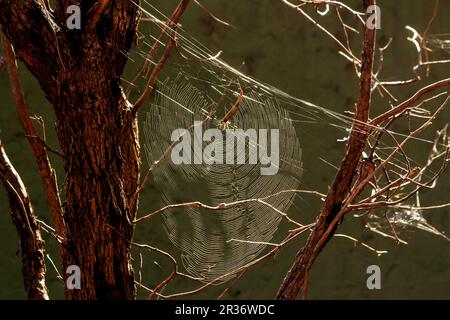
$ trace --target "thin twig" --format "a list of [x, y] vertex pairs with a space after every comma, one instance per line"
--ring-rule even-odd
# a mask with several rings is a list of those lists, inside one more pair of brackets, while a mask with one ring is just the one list
[[195, 4], [196, 4], [207, 14], [215, 21], [228, 27], [236, 28], [234, 26], [229, 23], [225, 21], [220, 19], [216, 16], [198, 0], [193, 0]]
[[426, 45], [426, 38], [437, 16], [439, 8], [440, 2], [440, 0], [436, 0], [435, 3], [431, 17], [427, 24], [426, 28], [422, 34], [421, 45], [424, 50], [425, 60], [427, 68], [426, 69], [426, 73], [427, 77], [429, 77], [431, 68], [431, 64], [427, 63], [429, 62], [429, 53], [427, 49], [428, 49]]
[[[180, 18], [187, 8], [190, 0], [182, 0], [178, 6], [174, 13], [169, 20], [166, 25], [168, 26], [172, 26], [172, 30], [173, 30], [165, 49], [162, 55], [150, 76], [149, 80], [143, 93], [136, 102], [133, 107], [133, 113], [136, 113], [138, 110], [144, 103], [153, 91], [157, 76], [165, 64], [171, 53], [176, 43], [177, 24]], [[152, 48], [151, 52], [154, 50]], [[156, 41], [155, 46], [157, 45]]]
[[32, 139], [35, 139], [44, 146], [46, 150], [57, 155], [63, 159], [65, 158], [64, 154], [61, 152], [56, 150], [49, 146], [45, 140], [38, 136], [25, 135], [25, 137]]
[[315, 195], [320, 197], [324, 197], [324, 195], [320, 193], [315, 191], [303, 190], [298, 190], [293, 189], [289, 190], [284, 190], [264, 197], [241, 200], [233, 202], [226, 203], [222, 203], [218, 205], [214, 206], [207, 205], [201, 202], [197, 201], [176, 204], [172, 204], [168, 205], [134, 220], [135, 224], [140, 222], [144, 220], [148, 220], [166, 211], [171, 209], [186, 208], [201, 208], [215, 211], [219, 210], [223, 210], [239, 205], [251, 203], [260, 203], [270, 208], [278, 213], [284, 217], [290, 222], [300, 227], [304, 226], [303, 225], [291, 219], [287, 215], [265, 201], [271, 198], [276, 197], [282, 194], [291, 193], [297, 193], [310, 194]]
[[38, 165], [40, 174], [42, 178], [49, 205], [57, 234], [60, 238], [65, 239], [65, 226], [63, 220], [63, 215], [61, 202], [59, 196], [58, 186], [56, 180], [56, 174], [52, 167], [47, 154], [46, 149], [38, 140], [30, 137], [38, 137], [37, 132], [32, 122], [19, 78], [19, 72], [13, 47], [5, 37], [3, 37], [4, 47], [10, 80], [20, 122], [26, 135], [29, 136], [28, 140], [32, 149]]
[[407, 100], [399, 104], [390, 110], [382, 114], [371, 121], [370, 120], [370, 125], [375, 127], [380, 125], [388, 119], [399, 114], [409, 107], [410, 107], [425, 95], [429, 93], [444, 87], [450, 86], [450, 78], [438, 81], [420, 89], [412, 96]]

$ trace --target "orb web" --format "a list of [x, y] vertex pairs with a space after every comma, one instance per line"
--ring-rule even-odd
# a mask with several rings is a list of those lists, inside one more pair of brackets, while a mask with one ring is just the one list
[[[164, 205], [197, 201], [213, 206], [249, 199], [261, 198], [288, 189], [296, 189], [299, 185], [302, 169], [300, 143], [287, 111], [281, 108], [275, 100], [265, 99], [253, 92], [246, 92], [238, 110], [229, 122], [228, 128], [241, 129], [245, 132], [248, 129], [279, 129], [279, 162], [276, 175], [261, 175], [261, 163], [249, 164], [250, 153], [246, 151], [244, 164], [236, 164], [240, 152], [234, 152], [234, 164], [187, 164], [175, 165], [171, 160], [169, 152], [162, 160], [161, 155], [174, 146], [170, 138], [175, 129], [183, 128], [192, 133], [195, 121], [202, 121], [202, 129], [219, 128], [224, 130], [217, 104], [185, 80], [178, 78], [173, 81], [167, 81], [157, 92], [154, 103], [149, 107], [144, 125], [145, 153], [150, 166], [160, 160], [153, 168], [152, 183], [159, 191]], [[262, 253], [277, 231], [282, 215], [274, 210], [271, 206], [283, 212], [287, 211], [293, 202], [294, 194], [285, 193], [267, 199], [268, 206], [262, 203], [250, 202], [240, 203], [224, 209], [216, 210], [189, 207], [166, 210], [163, 216], [164, 226], [169, 239], [180, 252], [180, 259], [186, 271], [191, 275], [206, 281], [222, 277], [227, 280], [227, 272], [246, 264]], [[245, 151], [252, 147], [265, 148], [257, 140], [247, 139]], [[224, 153], [229, 152], [230, 145], [224, 144]], [[204, 148], [208, 143], [200, 141]]]

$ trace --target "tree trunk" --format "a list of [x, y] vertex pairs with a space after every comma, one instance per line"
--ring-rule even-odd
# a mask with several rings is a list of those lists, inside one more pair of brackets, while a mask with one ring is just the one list
[[136, 119], [131, 113], [117, 80], [112, 78], [107, 62], [96, 61], [72, 72], [62, 80], [61, 86], [66, 88], [56, 100], [58, 138], [65, 157], [65, 170], [67, 175], [65, 189], [67, 197], [65, 207], [65, 219], [74, 259], [71, 263], [81, 267], [82, 277], [82, 290], [70, 292], [74, 298], [111, 298], [130, 299], [134, 297], [134, 281], [133, 272], [129, 260], [130, 256], [128, 240], [132, 240], [133, 230], [133, 222], [137, 207], [137, 192], [139, 172], [139, 157], [138, 134]]
[[31, 0], [12, 1], [0, 0], [0, 25], [5, 35], [14, 46], [18, 56], [36, 77], [54, 108], [57, 119], [57, 134], [64, 157], [66, 178], [65, 185], [66, 201], [64, 205], [64, 221], [67, 238], [65, 245], [69, 253], [68, 257], [63, 259], [63, 266], [75, 264], [81, 268], [81, 290], [66, 290], [66, 297], [74, 299], [133, 299], [135, 295], [134, 278], [130, 257], [130, 243], [134, 230], [132, 222], [137, 211], [140, 154], [139, 149], [137, 119], [122, 91], [120, 80], [127, 58], [126, 54], [130, 48], [134, 38], [138, 19], [138, 1], [82, 0], [77, 2], [81, 9], [83, 26], [81, 30], [66, 30], [65, 9], [74, 1], [58, 0], [56, 10], [51, 15], [39, 1]]

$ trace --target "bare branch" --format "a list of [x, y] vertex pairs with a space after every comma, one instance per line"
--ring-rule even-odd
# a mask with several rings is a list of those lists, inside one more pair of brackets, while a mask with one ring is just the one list
[[29, 299], [48, 300], [48, 295], [45, 280], [45, 275], [46, 271], [45, 264], [45, 257], [44, 242], [41, 236], [39, 225], [35, 216], [28, 194], [20, 177], [15, 169], [10, 162], [6, 154], [1, 141], [0, 142], [0, 178], [7, 192], [9, 199], [11, 216], [20, 239], [22, 259], [22, 271], [25, 289]]
[[429, 93], [444, 87], [450, 86], [450, 78], [448, 78], [434, 83], [422, 88], [415, 93], [412, 97], [396, 106], [387, 112], [382, 114], [371, 121], [370, 120], [370, 125], [373, 127], [379, 126], [388, 119], [399, 114], [409, 107], [410, 107], [419, 100], [425, 95]]
[[286, 213], [282, 212], [270, 204], [265, 201], [266, 200], [278, 196], [282, 194], [291, 193], [299, 193], [316, 195], [322, 197], [325, 195], [318, 193], [320, 192], [305, 190], [284, 190], [261, 198], [248, 199], [227, 203], [222, 203], [216, 206], [207, 205], [198, 201], [189, 202], [185, 203], [175, 204], [168, 205], [153, 212], [145, 215], [135, 220], [134, 223], [138, 223], [142, 221], [151, 219], [157, 215], [161, 214], [165, 211], [172, 209], [185, 208], [201, 208], [214, 211], [223, 210], [239, 205], [251, 203], [259, 203], [264, 205], [268, 207], [276, 212], [292, 223], [300, 227], [304, 226], [288, 217]]
[[[161, 32], [160, 37], [165, 33], [168, 28], [171, 28], [172, 32], [170, 36], [169, 40], [161, 57], [150, 76], [149, 80], [143, 93], [135, 103], [133, 108], [133, 112], [137, 112], [137, 111], [143, 104], [151, 94], [158, 75], [161, 70], [169, 57], [176, 43], [177, 24], [179, 20], [187, 8], [190, 0], [182, 0], [172, 15], [166, 23]], [[149, 54], [153, 54], [159, 45], [159, 39], [157, 39], [154, 45]]]
[[21, 124], [30, 144], [38, 165], [40, 174], [42, 178], [49, 205], [56, 230], [58, 236], [64, 239], [66, 234], [63, 219], [62, 205], [59, 196], [59, 192], [56, 180], [56, 175], [51, 165], [46, 151], [46, 147], [41, 144], [37, 139], [30, 137], [37, 137], [38, 134], [31, 120], [19, 78], [19, 72], [13, 48], [7, 39], [4, 37], [4, 47], [10, 80], [14, 96], [16, 103], [16, 107]]
[[[371, 101], [372, 84], [372, 73], [374, 57], [376, 29], [365, 27], [361, 63], [361, 71], [359, 97], [355, 113], [355, 120], [346, 149], [345, 156], [329, 190], [324, 206], [320, 214], [313, 231], [309, 237], [306, 244], [298, 253], [295, 259], [292, 267], [284, 280], [277, 295], [277, 299], [295, 299], [306, 279], [306, 274], [318, 254], [334, 232], [336, 224], [330, 228], [330, 224], [340, 214], [342, 203], [349, 192], [351, 182], [356, 173], [356, 170], [367, 140], [369, 133], [366, 123], [368, 120]], [[375, 0], [363, 0], [365, 9], [371, 5], [375, 5]]]

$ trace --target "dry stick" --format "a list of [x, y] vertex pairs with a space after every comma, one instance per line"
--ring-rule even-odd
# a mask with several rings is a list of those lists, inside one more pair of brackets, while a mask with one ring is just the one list
[[[170, 55], [176, 43], [177, 24], [180, 18], [187, 8], [190, 0], [182, 0], [175, 11], [166, 24], [165, 28], [168, 28], [168, 26], [172, 25], [172, 30], [173, 30], [165, 49], [159, 61], [155, 67], [150, 77], [145, 90], [134, 105], [133, 108], [133, 112], [136, 113], [153, 91], [154, 86], [157, 77]], [[157, 48], [159, 40], [157, 40], [153, 46]], [[150, 52], [151, 54], [153, 51], [153, 47]], [[164, 28], [162, 32], [166, 32]]]
[[[437, 16], [440, 2], [439, 0], [436, 0], [435, 3], [433, 10], [432, 15], [422, 35], [421, 42], [421, 46], [424, 51], [425, 55], [425, 58], [426, 62], [429, 62], [429, 54], [426, 45], [426, 37], [431, 28], [431, 27]], [[426, 68], [426, 72], [427, 78], [430, 74], [430, 71], [431, 67], [429, 63]]]
[[170, 260], [172, 264], [173, 268], [173, 269], [169, 276], [165, 279], [158, 285], [153, 290], [153, 291], [149, 296], [147, 300], [151, 300], [154, 296], [158, 294], [158, 292], [164, 289], [175, 277], [178, 273], [177, 269], [177, 264], [174, 258], [170, 256], [171, 258]]
[[413, 67], [413, 69], [414, 77], [410, 79], [405, 80], [391, 81], [382, 81], [379, 83], [385, 86], [400, 86], [417, 82], [421, 80], [420, 75], [419, 77], [418, 71], [421, 67], [434, 65], [441, 64], [450, 64], [450, 60], [439, 60], [435, 61], [421, 62]]
[[24, 284], [28, 299], [43, 300], [48, 300], [48, 295], [45, 280], [45, 275], [46, 271], [45, 264], [45, 256], [44, 243], [36, 217], [27, 192], [19, 175], [9, 160], [5, 152], [1, 140], [0, 142], [0, 180], [4, 185], [8, 195], [10, 206], [10, 211], [12, 219], [17, 231], [20, 241], [22, 260], [22, 271]]
[[[183, 11], [180, 10], [180, 6], [182, 6], [184, 2], [181, 2], [166, 22], [157, 38], [156, 37], [155, 42], [147, 54], [143, 67], [133, 79], [132, 83], [134, 83], [139, 77], [144, 75], [145, 72], [148, 77], [149, 65], [151, 60], [153, 56], [159, 48], [161, 40], [166, 33], [168, 28], [172, 25], [177, 25], [182, 15]], [[131, 94], [132, 86], [130, 85], [127, 90], [127, 95]]]
[[[342, 8], [346, 10], [360, 20], [360, 21], [363, 25], [365, 23], [361, 16], [365, 16], [365, 13], [354, 10], [350, 7], [342, 2], [329, 0], [299, 0], [304, 4], [314, 4], [318, 5], [323, 4], [327, 4], [335, 6], [338, 10], [338, 8]], [[285, 2], [291, 4], [289, 5], [294, 5], [286, 1]], [[302, 5], [297, 5], [298, 8]]]
[[[389, 111], [399, 108], [395, 111], [395, 115], [385, 118], [383, 114], [376, 118], [370, 122], [370, 133], [376, 129], [380, 129], [376, 144], [372, 147], [373, 153], [377, 144], [383, 133], [387, 132], [391, 134], [387, 129], [397, 118], [403, 114], [416, 102], [424, 95], [434, 90], [440, 89], [440, 88], [450, 84], [450, 78], [432, 84], [427, 87], [429, 89], [423, 88], [418, 91], [410, 98], [400, 104], [396, 107], [394, 107]], [[429, 102], [443, 95], [447, 95], [447, 92], [442, 92], [429, 98], [423, 100], [419, 105], [414, 107], [414, 109], [419, 108], [424, 104]], [[390, 121], [382, 128], [378, 127], [386, 121]]]
[[[450, 100], [450, 95], [445, 100], [430, 118], [419, 127], [409, 134], [397, 147], [387, 158], [383, 160], [383, 161], [375, 171], [374, 174], [381, 168], [388, 164], [398, 150], [399, 148], [403, 148], [409, 140], [417, 135], [422, 131], [432, 124], [432, 122], [436, 117], [444, 108]], [[412, 182], [411, 178], [415, 178], [411, 175], [415, 172], [409, 171], [405, 177], [401, 177], [402, 180], [408, 180]], [[432, 161], [428, 161], [427, 165], [420, 170], [421, 173], [431, 165]], [[430, 180], [429, 184], [442, 172], [442, 168]], [[378, 194], [375, 194], [366, 199], [373, 200], [371, 199]], [[449, 147], [447, 147], [445, 154], [449, 152]], [[445, 157], [442, 165], [446, 164]], [[434, 158], [433, 161], [437, 159], [438, 158]], [[442, 153], [439, 157], [443, 155]]]
[[358, 244], [373, 252], [379, 256], [388, 252], [389, 251], [375, 249], [375, 248], [371, 246], [366, 243], [348, 235], [344, 234], [335, 234], [334, 237], [341, 237], [352, 241], [356, 244]]
[[276, 212], [290, 222], [300, 227], [304, 226], [288, 217], [288, 215], [268, 203], [264, 201], [259, 198], [254, 199], [249, 199], [228, 203], [222, 203], [216, 206], [207, 205], [199, 201], [168, 205], [152, 213], [135, 220], [133, 223], [137, 223], [143, 220], [147, 220], [152, 218], [156, 215], [160, 214], [167, 210], [181, 208], [199, 208], [214, 211], [224, 210], [232, 207], [238, 205], [250, 203], [260, 203], [268, 207]]
[[[372, 75], [376, 34], [376, 28], [371, 29], [366, 26], [364, 33], [363, 49], [361, 61], [361, 73], [359, 99], [356, 107], [355, 120], [346, 149], [345, 156], [329, 190], [324, 206], [316, 222], [316, 224], [305, 245], [298, 253], [291, 268], [283, 282], [277, 295], [277, 299], [295, 299], [304, 283], [307, 272], [310, 268], [319, 252], [330, 238], [330, 234], [325, 241], [321, 242], [323, 235], [334, 218], [341, 210], [342, 203], [349, 192], [352, 180], [356, 173], [359, 161], [361, 157], [369, 135], [369, 131], [366, 124], [368, 120], [371, 101]], [[370, 5], [375, 5], [375, 0], [363, 0], [365, 9]], [[319, 247], [316, 246], [320, 243]]]
[[402, 209], [421, 210], [419, 211], [426, 210], [432, 210], [445, 208], [450, 207], [450, 202], [445, 204], [430, 206], [404, 206], [400, 205], [396, 207]]
[[[399, 143], [395, 136], [390, 132], [388, 131], [386, 131], [391, 138], [393, 140], [397, 147], [397, 149], [400, 153], [404, 160], [406, 165], [406, 172], [409, 174], [411, 171], [411, 164], [409, 159], [406, 153], [403, 148]], [[396, 118], [392, 119], [395, 120], [395, 119]]]
[[143, 93], [136, 102], [133, 107], [133, 112], [136, 113], [137, 111], [144, 103], [153, 91], [155, 82], [156, 82], [157, 76], [163, 67], [165, 63], [169, 57], [172, 50], [175, 44], [176, 40], [175, 39], [176, 33], [175, 30], [172, 34], [164, 52], [158, 63], [152, 73], [149, 80]]
[[[280, 0], [286, 4], [290, 7], [297, 10], [301, 14], [309, 21], [315, 25], [318, 29], [322, 31], [336, 43], [340, 47], [347, 53], [345, 54], [343, 53], [344, 57], [348, 58], [352, 62], [357, 65], [361, 65], [361, 61], [354, 54], [351, 49], [346, 47], [340, 40], [303, 10], [299, 6], [295, 5], [290, 2], [286, 0]], [[372, 73], [373, 80], [377, 82], [382, 90], [389, 96], [392, 100], [397, 101], [397, 100], [387, 88], [380, 82], [376, 76]], [[358, 18], [363, 19], [355, 13], [352, 13], [358, 16]], [[363, 26], [366, 23], [362, 20]], [[307, 2], [310, 3], [312, 2]]]
[[[351, 51], [350, 40], [349, 35], [347, 31], [347, 26], [344, 22], [339, 10], [339, 8], [336, 8], [336, 13], [338, 18], [340, 22], [341, 23], [345, 38], [347, 47], [348, 50]], [[357, 64], [353, 63], [351, 64], [353, 65], [355, 72], [355, 74], [358, 75], [359, 73], [357, 66]]]
[[187, 203], [171, 204], [161, 208], [151, 213], [145, 215], [133, 221], [133, 223], [138, 223], [142, 221], [151, 219], [167, 210], [179, 208], [202, 208], [210, 210], [223, 210], [237, 205], [251, 203], [260, 203], [269, 207], [284, 217], [289, 221], [301, 227], [302, 225], [288, 217], [287, 214], [282, 212], [271, 205], [264, 201], [265, 200], [287, 193], [302, 193], [316, 195], [320, 197], [326, 196], [316, 191], [304, 190], [288, 189], [290, 190], [283, 190], [273, 194], [264, 197], [258, 198], [246, 199], [228, 203], [222, 203], [216, 206], [212, 206], [204, 204], [198, 201], [188, 202]]
[[38, 140], [39, 144], [40, 142], [46, 150], [64, 159], [64, 154], [61, 152], [57, 150], [56, 150], [49, 146], [45, 140], [38, 136], [32, 136], [26, 135], [24, 136], [31, 139], [35, 139]]
[[[437, 60], [433, 61], [427, 61], [425, 62], [419, 61], [419, 63], [415, 65], [412, 69], [414, 76], [415, 77], [406, 80], [388, 81], [381, 81], [380, 84], [386, 86], [400, 86], [417, 82], [421, 80], [421, 78], [419, 74], [418, 73], [419, 69], [423, 67], [427, 67], [427, 70], [431, 65], [444, 64], [450, 64], [450, 60]], [[422, 60], [421, 59], [419, 55], [419, 60]], [[420, 55], [420, 51], [419, 54]]]
[[225, 21], [220, 19], [211, 12], [210, 10], [197, 0], [193, 0], [195, 4], [196, 4], [207, 14], [214, 20], [217, 22], [222, 24], [228, 27], [233, 27], [234, 29], [234, 26], [229, 23]]
[[242, 87], [241, 87], [239, 83], [240, 91], [240, 92], [236, 102], [235, 103], [226, 114], [220, 121], [220, 122], [224, 123], [224, 124], [228, 122], [238, 110], [242, 102], [244, 94]]
[[377, 117], [371, 121], [370, 120], [370, 125], [372, 128], [380, 125], [388, 119], [394, 116], [396, 116], [402, 112], [406, 109], [410, 107], [422, 97], [427, 94], [438, 89], [448, 86], [450, 86], [450, 78], [446, 78], [448, 79], [441, 80], [422, 88], [415, 93], [412, 97], [396, 106], [390, 110]]
[[389, 234], [383, 232], [375, 228], [368, 225], [366, 226], [370, 231], [382, 236], [383, 237], [391, 239], [399, 243], [400, 244], [408, 245], [408, 242], [405, 241], [399, 238], [395, 238], [395, 237]]
[[393, 38], [391, 36], [387, 42], [385, 46], [379, 48], [379, 63], [377, 71], [375, 74], [375, 76], [379, 76], [383, 68], [384, 58], [384, 51], [388, 49], [388, 48], [392, 42]]
[[[390, 45], [393, 39], [394, 38], [389, 38], [389, 39], [385, 46], [382, 47], [378, 49], [379, 55], [378, 62], [378, 66], [377, 70], [375, 74], [375, 77], [378, 77], [381, 73], [383, 69], [384, 57], [384, 52]], [[379, 83], [383, 84], [383, 82], [377, 83], [379, 82], [375, 82], [375, 83], [373, 86], [372, 90], [378, 89], [378, 91], [380, 94], [380, 96], [383, 96], [381, 91], [378, 87]]]
[[8, 71], [13, 93], [15, 98], [18, 115], [25, 134], [29, 136], [28, 140], [37, 162], [52, 216], [55, 225], [56, 233], [61, 239], [65, 239], [66, 234], [63, 219], [63, 212], [59, 195], [55, 172], [50, 163], [45, 147], [37, 139], [29, 138], [38, 136], [37, 132], [30, 117], [27, 104], [24, 96], [23, 91], [19, 78], [19, 73], [14, 51], [13, 47], [5, 37], [3, 37], [5, 54], [8, 67]]

